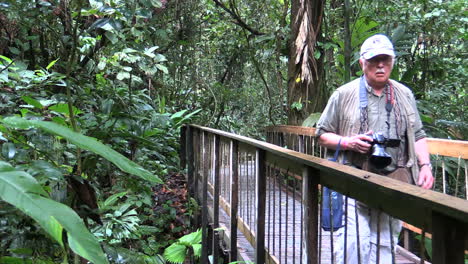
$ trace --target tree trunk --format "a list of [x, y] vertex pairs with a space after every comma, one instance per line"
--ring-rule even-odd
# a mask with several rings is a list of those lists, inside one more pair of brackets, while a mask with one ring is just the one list
[[301, 125], [303, 120], [311, 113], [322, 111], [326, 104], [327, 96], [323, 82], [323, 76], [324, 72], [323, 65], [323, 52], [317, 60], [316, 57], [316, 44], [321, 38], [321, 25], [323, 17], [324, 0], [292, 0], [291, 11], [291, 27], [292, 37], [288, 70], [288, 125]]
[[351, 13], [349, 0], [344, 0], [344, 28], [345, 32], [344, 47], [344, 79], [345, 83], [349, 82], [351, 78], [351, 67], [350, 69], [351, 63], [352, 48], [351, 43], [351, 34], [349, 25], [350, 19], [350, 15]]

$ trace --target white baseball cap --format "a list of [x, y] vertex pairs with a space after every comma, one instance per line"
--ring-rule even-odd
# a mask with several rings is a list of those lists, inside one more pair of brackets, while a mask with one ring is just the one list
[[392, 56], [394, 59], [395, 55], [395, 54], [392, 42], [388, 39], [388, 37], [382, 34], [377, 34], [372, 36], [365, 40], [361, 47], [360, 54], [361, 57], [367, 60], [375, 56], [384, 54], [387, 55]]

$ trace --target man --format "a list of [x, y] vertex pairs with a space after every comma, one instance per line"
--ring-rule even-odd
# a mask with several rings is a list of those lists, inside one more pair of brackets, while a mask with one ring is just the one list
[[[385, 35], [377, 34], [367, 39], [361, 46], [359, 62], [363, 72], [363, 76], [340, 87], [332, 95], [317, 125], [316, 135], [319, 140], [320, 144], [330, 149], [335, 149], [340, 143], [342, 152], [341, 161], [346, 164], [410, 183], [416, 184], [426, 189], [430, 189], [434, 181], [431, 170], [429, 154], [423, 128], [412, 92], [402, 84], [390, 79], [390, 75], [394, 65], [395, 53], [392, 43]], [[401, 222], [378, 210], [372, 209], [360, 202], [348, 199], [347, 237], [345, 240], [343, 228], [340, 230], [335, 252], [336, 263], [377, 263], [377, 256], [380, 263], [392, 263], [392, 255], [401, 227]], [[385, 150], [392, 159], [388, 166], [381, 166], [369, 161], [369, 154], [372, 144], [372, 135], [378, 132], [389, 139], [399, 139], [400, 143], [395, 147], [386, 147]], [[345, 256], [344, 247], [345, 243], [347, 247]]]

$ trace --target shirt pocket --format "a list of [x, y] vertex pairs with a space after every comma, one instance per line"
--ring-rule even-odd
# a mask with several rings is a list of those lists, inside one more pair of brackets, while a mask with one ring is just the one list
[[358, 115], [353, 115], [355, 116], [349, 115], [344, 115], [341, 123], [342, 125], [341, 129], [340, 130], [340, 134], [346, 136], [351, 136], [355, 135], [359, 133], [360, 125], [360, 120]]
[[413, 112], [407, 114], [407, 119], [409, 123], [409, 124], [406, 125], [411, 126], [411, 128], [415, 128], [414, 127], [416, 120], [416, 114]]

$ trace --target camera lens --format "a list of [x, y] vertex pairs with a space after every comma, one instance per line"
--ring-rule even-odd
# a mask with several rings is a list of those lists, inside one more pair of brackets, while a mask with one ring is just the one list
[[384, 147], [380, 144], [374, 144], [372, 147], [372, 153], [369, 160], [374, 167], [378, 169], [382, 169], [386, 167], [391, 164], [392, 160], [391, 156], [386, 152]]

